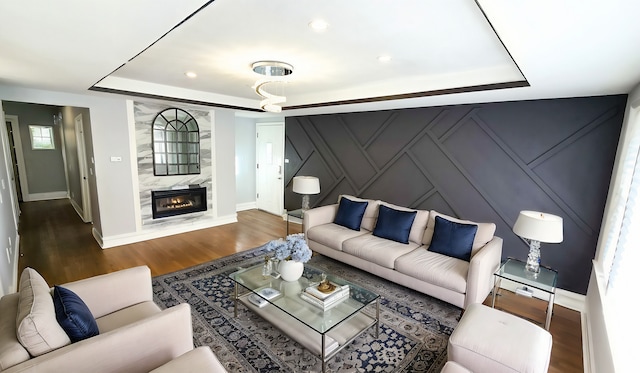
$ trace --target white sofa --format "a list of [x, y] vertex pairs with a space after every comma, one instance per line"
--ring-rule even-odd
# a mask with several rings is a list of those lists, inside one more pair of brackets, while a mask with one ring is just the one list
[[21, 274], [19, 291], [3, 296], [0, 300], [0, 371], [4, 373], [19, 372], [148, 372], [192, 350], [193, 346], [191, 311], [189, 304], [184, 303], [164, 310], [160, 309], [153, 301], [151, 272], [147, 266], [140, 266], [61, 285], [79, 296], [95, 318], [100, 334], [72, 343], [56, 319], [51, 290], [43, 278], [34, 269], [26, 268]]
[[[334, 223], [339, 205], [335, 204], [310, 209], [305, 212], [303, 229], [310, 248], [314, 251], [407, 287], [414, 289], [462, 308], [474, 303], [482, 303], [491, 291], [493, 284], [493, 274], [500, 264], [502, 252], [502, 239], [494, 235], [496, 226], [492, 223], [478, 223], [458, 219], [433, 211], [407, 209], [378, 200], [370, 200], [344, 195], [347, 199], [360, 202], [364, 201], [368, 202], [359, 230], [354, 230]], [[470, 261], [463, 260], [438, 253], [429, 250], [434, 233], [437, 216], [456, 223], [477, 225], [477, 231], [474, 238]], [[381, 204], [395, 210], [416, 211], [406, 244], [379, 237], [373, 234]]]

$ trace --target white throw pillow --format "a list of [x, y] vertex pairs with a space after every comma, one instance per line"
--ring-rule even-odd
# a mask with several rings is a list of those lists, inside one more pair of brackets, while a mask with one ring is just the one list
[[18, 310], [16, 321], [17, 338], [31, 356], [38, 356], [64, 346], [70, 344], [70, 339], [56, 320], [55, 310], [50, 288], [42, 276], [33, 269], [26, 267], [20, 276]]

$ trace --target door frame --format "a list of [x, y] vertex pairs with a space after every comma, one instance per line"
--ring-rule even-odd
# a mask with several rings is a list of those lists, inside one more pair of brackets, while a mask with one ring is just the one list
[[13, 139], [15, 150], [18, 169], [18, 174], [20, 187], [23, 200], [26, 202], [30, 200], [27, 177], [26, 172], [26, 163], [25, 163], [20, 131], [19, 118], [15, 115], [5, 115], [5, 121], [9, 122], [11, 123]]
[[89, 175], [85, 141], [84, 134], [84, 127], [82, 114], [78, 114], [74, 119], [74, 124], [76, 137], [78, 158], [80, 176], [82, 200], [82, 213], [81, 217], [84, 222], [87, 223], [92, 221], [91, 198], [89, 184]]
[[[1, 108], [1, 101], [0, 104], [0, 119], [4, 119], [2, 128], [0, 128], [0, 140], [3, 146], [5, 155], [5, 166], [7, 169], [8, 184], [9, 193], [11, 200], [14, 224], [14, 227], [16, 231], [18, 230], [19, 216], [21, 212], [18, 199], [17, 188], [14, 180], [15, 176], [12, 157], [10, 153], [14, 150], [12, 148], [11, 150], [8, 136], [9, 136], [6, 126], [6, 119], [3, 111]], [[10, 243], [9, 250], [14, 250]], [[11, 262], [12, 258], [8, 260]], [[12, 130], [13, 132], [13, 125]]]
[[[260, 128], [265, 127], [277, 127], [281, 128], [282, 138], [282, 147], [281, 152], [282, 156], [280, 164], [281, 174], [282, 176], [278, 188], [279, 189], [273, 193], [278, 193], [277, 197], [278, 205], [279, 215], [285, 216], [284, 213], [284, 161], [285, 139], [284, 128], [285, 130], [285, 124], [283, 120], [278, 122], [268, 122], [256, 123], [256, 165], [258, 165], [259, 159], [259, 140], [258, 135]], [[259, 193], [260, 187], [259, 169], [256, 166], [256, 193]], [[256, 205], [258, 208], [258, 202], [256, 199]]]

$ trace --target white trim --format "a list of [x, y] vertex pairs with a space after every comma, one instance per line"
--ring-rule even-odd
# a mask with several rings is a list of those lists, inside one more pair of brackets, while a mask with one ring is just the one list
[[[586, 296], [561, 289], [557, 289], [556, 292], [554, 304], [558, 305], [583, 313], [585, 308], [585, 302]], [[515, 293], [515, 289], [522, 286], [521, 284], [503, 279], [508, 281], [501, 281], [501, 285], [500, 288], [511, 291]], [[543, 300], [548, 301], [549, 297], [548, 293], [543, 292], [535, 289], [530, 289], [534, 291], [533, 297]]]
[[142, 231], [142, 218], [140, 198], [140, 191], [138, 169], [138, 162], [135, 115], [134, 104], [134, 100], [126, 100], [126, 109], [129, 133], [130, 143], [129, 149], [130, 153], [130, 165], [132, 180], [134, 215], [134, 219], [136, 226], [136, 231]]
[[237, 215], [233, 214], [228, 216], [212, 219], [201, 219], [193, 223], [170, 228], [164, 227], [146, 231], [105, 237], [100, 236], [94, 227], [93, 234], [99, 244], [104, 249], [159, 238], [218, 226], [237, 222]]
[[81, 206], [79, 206], [75, 200], [69, 197], [67, 197], [69, 200], [72, 206], [81, 219], [83, 218], [83, 215]]
[[588, 312], [582, 312], [581, 315], [582, 346], [583, 363], [583, 367], [584, 373], [596, 372], [593, 366], [594, 362], [594, 359], [591, 351], [593, 351], [591, 332], [591, 327], [588, 318]]
[[26, 172], [26, 167], [23, 150], [20, 132], [19, 120], [17, 116], [13, 115], [5, 115], [5, 121], [9, 121], [11, 124], [17, 163], [18, 165], [18, 173], [21, 189], [23, 200], [29, 196], [28, 183]]
[[23, 195], [23, 200], [26, 202], [40, 201], [44, 200], [65, 199], [68, 195], [68, 191], [57, 191], [55, 192], [35, 193], [27, 195]]
[[242, 211], [254, 209], [257, 209], [257, 206], [256, 201], [252, 201], [254, 202], [248, 202], [236, 204], [236, 211]]
[[9, 293], [17, 292], [17, 288], [18, 286], [17, 282], [18, 276], [18, 265], [19, 257], [20, 239], [20, 235], [16, 234], [13, 250], [13, 256], [12, 260], [13, 264], [13, 274], [11, 277], [11, 282], [9, 285]]

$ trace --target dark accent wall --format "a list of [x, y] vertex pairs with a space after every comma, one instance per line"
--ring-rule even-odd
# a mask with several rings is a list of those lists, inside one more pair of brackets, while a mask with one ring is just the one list
[[542, 263], [559, 271], [558, 287], [582, 294], [586, 293], [625, 109], [627, 95], [608, 96], [448, 106], [385, 111], [293, 117], [286, 118], [285, 173], [285, 209], [299, 209], [301, 197], [291, 191], [291, 181], [294, 175], [312, 175], [320, 178], [321, 194], [310, 197], [312, 207], [335, 203], [340, 193], [381, 200], [417, 209], [431, 209], [464, 219], [493, 222], [497, 224], [497, 235], [504, 239], [503, 258], [512, 257], [525, 260], [529, 246], [511, 231], [520, 210], [534, 210], [560, 215], [564, 220], [564, 241], [559, 244], [541, 244]]

